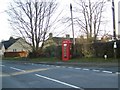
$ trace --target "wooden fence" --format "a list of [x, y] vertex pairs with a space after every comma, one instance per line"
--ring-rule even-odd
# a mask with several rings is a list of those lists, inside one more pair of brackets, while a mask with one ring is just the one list
[[19, 51], [21, 52], [5, 52], [4, 55], [6, 57], [27, 57], [28, 56], [28, 52], [24, 51]]

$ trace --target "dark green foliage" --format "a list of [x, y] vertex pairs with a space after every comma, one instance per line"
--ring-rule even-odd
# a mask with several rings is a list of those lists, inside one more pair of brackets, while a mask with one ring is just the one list
[[80, 44], [76, 44], [75, 47], [75, 52], [76, 56], [75, 54], [76, 59], [77, 57], [81, 57], [80, 58], [84, 56], [83, 52], [82, 51], [82, 46], [84, 45]]
[[35, 58], [42, 57], [46, 57], [46, 54], [41, 51], [33, 51], [35, 52], [30, 52], [29, 54], [29, 58]]
[[[113, 41], [111, 42], [107, 42], [101, 43], [103, 42], [94, 43], [93, 45], [95, 52], [94, 51], [95, 57], [102, 57], [106, 54], [108, 57], [109, 58], [115, 57], [114, 56], [114, 47], [113, 49], [114, 42]], [[117, 58], [120, 58], [120, 51], [119, 53], [120, 49], [120, 40], [118, 41], [117, 42], [117, 50], [116, 48], [117, 54]]]
[[56, 51], [57, 47], [55, 45], [51, 45], [51, 46], [46, 47], [44, 51], [44, 53], [45, 53], [47, 57], [55, 57], [56, 55]]
[[[89, 53], [88, 55], [93, 55], [89, 57], [95, 57], [99, 58], [97, 57], [103, 58], [105, 54], [109, 57], [107, 58], [113, 58], [114, 56], [114, 51], [113, 46], [114, 42], [113, 41], [111, 42], [98, 42], [90, 44], [86, 44], [85, 48], [86, 47], [88, 48], [89, 46], [89, 51], [85, 51]], [[39, 52], [34, 52], [30, 53], [30, 55], [28, 56], [33, 57], [57, 57], [58, 59], [62, 59], [62, 46], [60, 45], [58, 46], [52, 45], [50, 46], [45, 48], [43, 52], [37, 51]], [[83, 58], [81, 57], [85, 57], [85, 53], [83, 53], [83, 50], [84, 44], [76, 44], [75, 47], [75, 52], [76, 50], [75, 57], [72, 58], [78, 57]], [[120, 40], [118, 40], [117, 43], [117, 50], [116, 48], [117, 54], [117, 58], [120, 58]], [[72, 57], [73, 55], [73, 47], [71, 51]]]
[[55, 50], [56, 56], [58, 59], [62, 59], [62, 46], [60, 45], [56, 47], [56, 52]]

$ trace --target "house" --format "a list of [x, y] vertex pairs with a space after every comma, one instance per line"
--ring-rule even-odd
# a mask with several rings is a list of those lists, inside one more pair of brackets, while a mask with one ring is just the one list
[[56, 46], [60, 45], [62, 41], [62, 38], [60, 37], [53, 37], [53, 34], [51, 33], [49, 33], [49, 38], [45, 41], [44, 46], [44, 48], [48, 47], [53, 45]]
[[68, 34], [67, 33], [65, 38], [63, 37], [53, 37], [53, 34], [51, 33], [49, 33], [49, 38], [45, 41], [44, 48], [54, 45], [54, 46], [58, 46], [62, 45], [62, 41], [66, 39], [68, 40], [68, 39], [72, 41], [74, 39], [70, 38], [70, 35]]
[[11, 56], [16, 57], [27, 57], [29, 52], [32, 50], [31, 46], [26, 42], [24, 42], [26, 41], [21, 38], [14, 39], [13, 37], [10, 37], [10, 39], [6, 41], [3, 41], [2, 44], [4, 45], [5, 49], [5, 54], [4, 52], [5, 56], [13, 57]]

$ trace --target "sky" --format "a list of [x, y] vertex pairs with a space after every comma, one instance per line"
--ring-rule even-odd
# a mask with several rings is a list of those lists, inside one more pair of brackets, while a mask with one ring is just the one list
[[[13, 31], [10, 26], [7, 20], [8, 18], [7, 12], [6, 14], [5, 11], [6, 10], [10, 9], [8, 7], [8, 6], [11, 1], [12, 3], [12, 0], [0, 0], [0, 41], [4, 40], [8, 40], [10, 36], [14, 35], [13, 34]], [[111, 2], [107, 2], [107, 8], [105, 13], [105, 17], [107, 18], [109, 22], [108, 21], [104, 27], [107, 32], [109, 32], [109, 34], [110, 34], [114, 33], [112, 31], [112, 9]], [[71, 2], [74, 8], [75, 4], [74, 6], [74, 0], [56, 0], [61, 3], [60, 4], [59, 8], [63, 9], [63, 13], [65, 13], [62, 15], [70, 15], [69, 9], [69, 5]], [[120, 0], [114, 0], [115, 4], [115, 8], [116, 12], [115, 11], [116, 15], [116, 21], [117, 23], [118, 21], [117, 22], [118, 18], [118, 1], [120, 1]], [[60, 36], [64, 37], [66, 33], [67, 35], [68, 34], [72, 35], [71, 33], [73, 32], [71, 31], [66, 31], [66, 32], [65, 31], [63, 35], [62, 33], [57, 35]], [[64, 27], [61, 28], [57, 30], [59, 31], [53, 31], [56, 32], [61, 32], [63, 28], [64, 29], [66, 28]], [[76, 38], [78, 35], [78, 33], [76, 33], [77, 31], [75, 33]], [[117, 30], [117, 25], [118, 25], [116, 22], [116, 30]], [[73, 15], [74, 17], [74, 14]]]

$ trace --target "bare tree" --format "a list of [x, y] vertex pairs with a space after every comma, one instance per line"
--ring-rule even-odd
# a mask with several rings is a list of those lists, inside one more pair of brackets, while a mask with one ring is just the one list
[[83, 31], [86, 35], [87, 39], [91, 41], [96, 41], [98, 35], [100, 31], [100, 26], [102, 22], [102, 16], [104, 9], [105, 4], [104, 0], [97, 0], [96, 2], [92, 2], [92, 0], [88, 0], [86, 3], [86, 0], [79, 0], [79, 2], [75, 2], [78, 4], [78, 7], [76, 7], [76, 10], [78, 14], [79, 12], [80, 16], [76, 18], [77, 24], [78, 25], [79, 25], [81, 31]]
[[[47, 33], [49, 32], [52, 25], [51, 23], [51, 19], [56, 9], [58, 4], [53, 0], [49, 0], [49, 2], [45, 2], [44, 0], [39, 2], [38, 1], [40, 0], [27, 0], [23, 1], [19, 0], [15, 0], [17, 1], [14, 1], [14, 3], [10, 5], [10, 9], [11, 8], [8, 13], [10, 17], [9, 21], [12, 27], [15, 31], [16, 32], [17, 32], [19, 36], [23, 38], [26, 42], [30, 42], [29, 43], [32, 47], [33, 52], [36, 51], [37, 51], [43, 48], [46, 37], [47, 37]], [[41, 43], [41, 48], [39, 48], [39, 47]]]
[[[91, 57], [93, 56], [95, 51], [93, 47], [92, 46], [92, 42], [95, 42], [97, 40], [97, 36], [100, 34], [101, 30], [101, 24], [103, 24], [104, 20], [103, 13], [105, 9], [104, 7], [105, 7], [106, 2], [103, 0], [76, 0], [75, 2], [75, 6], [72, 7], [74, 7], [73, 12], [74, 12], [73, 15], [73, 19], [75, 27], [80, 30], [79, 33], [82, 33], [80, 34], [84, 36], [82, 37], [79, 39], [78, 39], [80, 44], [82, 44], [82, 53], [83, 53], [85, 57]], [[63, 18], [63, 23], [71, 25], [70, 18], [71, 17], [67, 17]], [[85, 38], [83, 37], [87, 37], [87, 39]]]

